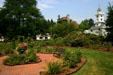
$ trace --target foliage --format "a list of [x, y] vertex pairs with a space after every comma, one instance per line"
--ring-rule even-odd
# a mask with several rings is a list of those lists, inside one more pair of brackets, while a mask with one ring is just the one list
[[65, 46], [73, 46], [71, 45], [75, 42], [75, 38], [79, 35], [75, 34], [78, 32], [74, 31], [72, 32], [68, 34], [67, 33], [67, 37], [66, 35], [63, 39]]
[[13, 51], [11, 42], [0, 42], [0, 56], [8, 54], [12, 54], [14, 50]]
[[27, 56], [29, 60], [29, 62], [37, 62], [38, 57], [39, 58], [36, 54], [36, 51], [32, 50], [28, 50], [28, 52]]
[[107, 40], [109, 41], [113, 41], [113, 37], [112, 39], [113, 35], [113, 32], [112, 34], [113, 30], [113, 20], [112, 22], [113, 18], [113, 5], [109, 4], [108, 9], [107, 17], [106, 24], [108, 27], [107, 29], [108, 33]]
[[54, 39], [55, 38], [60, 37], [64, 37], [69, 33], [76, 30], [76, 26], [72, 23], [62, 22], [64, 23], [59, 23], [55, 25], [51, 28], [53, 32], [52, 31], [53, 34]]
[[[63, 55], [63, 59], [65, 63], [64, 64], [69, 65], [70, 68], [74, 68], [78, 65], [75, 65], [80, 62], [81, 62], [81, 56], [82, 58], [81, 53], [80, 51], [65, 51]], [[68, 63], [69, 64], [67, 64], [67, 63]]]
[[112, 45], [112, 43], [110, 42], [104, 42], [104, 45], [107, 49], [107, 51], [111, 51]]
[[82, 21], [79, 27], [80, 27], [80, 29], [84, 30], [82, 31], [89, 29], [93, 26], [94, 26], [94, 22], [93, 19], [86, 19]]
[[[26, 63], [34, 63], [37, 62], [38, 59], [38, 56], [36, 55], [36, 51], [35, 50], [31, 50], [31, 49], [30, 50], [26, 50], [27, 48], [25, 49], [26, 48], [20, 47], [15, 52], [17, 52], [17, 53], [15, 53], [13, 55], [10, 55], [3, 61], [3, 64], [7, 65], [12, 66], [12, 65], [21, 65], [21, 64], [26, 64]], [[23, 45], [24, 45], [24, 47], [26, 47], [26, 44], [24, 43]], [[24, 53], [23, 52], [21, 52], [21, 50], [24, 50], [25, 52]], [[24, 49], [25, 49], [25, 50]], [[19, 52], [19, 53], [18, 53]]]
[[28, 59], [25, 55], [21, 54], [22, 55], [11, 55], [3, 61], [3, 64], [6, 65], [13, 66], [14, 65], [18, 65], [26, 63], [26, 62]]
[[2, 9], [1, 7], [0, 14], [0, 33], [4, 36], [9, 38], [10, 39], [11, 39], [19, 35], [27, 37], [31, 37], [33, 38], [38, 34], [42, 33], [43, 34], [49, 32], [50, 32], [49, 29], [49, 27], [53, 26], [55, 23], [54, 24], [53, 20], [48, 20], [47, 22], [41, 14], [40, 11], [36, 6], [37, 6], [37, 1], [35, 0], [23, 0], [25, 1], [21, 0], [17, 1], [18, 0], [5, 0], [3, 7]]
[[46, 71], [50, 74], [56, 74], [60, 72], [62, 67], [61, 63], [60, 63], [57, 61], [53, 62], [49, 62], [48, 65], [48, 71]]
[[[82, 56], [86, 58], [87, 60], [87, 61], [83, 67], [82, 66], [82, 70], [81, 68], [78, 72], [71, 74], [74, 75], [112, 75], [113, 73], [113, 69], [112, 71], [113, 67], [113, 62], [112, 64], [113, 60], [111, 58], [113, 57], [113, 53], [111, 52], [106, 52], [90, 49], [84, 49], [80, 48], [82, 53]], [[74, 48], [68, 48], [66, 48], [71, 50], [69, 51], [73, 51], [78, 50], [80, 49]]]
[[12, 41], [12, 49], [16, 49], [16, 42], [14, 38]]

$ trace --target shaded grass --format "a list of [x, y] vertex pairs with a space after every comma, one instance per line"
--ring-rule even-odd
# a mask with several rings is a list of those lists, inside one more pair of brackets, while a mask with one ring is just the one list
[[[85, 65], [77, 72], [72, 74], [73, 75], [113, 75], [113, 53], [108, 52], [104, 52], [93, 50], [84, 49], [80, 49], [82, 53], [82, 56], [87, 58], [87, 61]], [[79, 50], [75, 48], [67, 48], [70, 49], [71, 51], [75, 50]]]
[[0, 73], [2, 70], [3, 69], [0, 69]]

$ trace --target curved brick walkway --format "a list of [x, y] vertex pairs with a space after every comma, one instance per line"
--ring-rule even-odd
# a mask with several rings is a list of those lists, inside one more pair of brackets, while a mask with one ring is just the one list
[[58, 60], [60, 59], [54, 57], [53, 54], [36, 54], [41, 58], [42, 62], [34, 64], [21, 65], [13, 66], [6, 66], [2, 64], [4, 58], [5, 59], [7, 56], [0, 57], [0, 69], [2, 69], [2, 72], [0, 72], [0, 75], [41, 75], [39, 73], [40, 71], [44, 71], [47, 70], [47, 62], [55, 60], [53, 61]]

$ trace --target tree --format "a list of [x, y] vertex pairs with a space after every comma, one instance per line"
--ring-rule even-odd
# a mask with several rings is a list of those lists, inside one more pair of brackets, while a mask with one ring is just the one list
[[94, 20], [92, 19], [86, 19], [82, 21], [79, 27], [81, 27], [79, 28], [83, 30], [83, 31], [91, 28], [94, 24]]
[[52, 29], [53, 36], [57, 38], [58, 37], [64, 37], [68, 34], [73, 31], [76, 31], [77, 29], [77, 27], [72, 23], [62, 22], [64, 23], [59, 23], [54, 25], [51, 29]]
[[0, 15], [0, 33], [3, 33], [1, 34], [6, 35], [11, 38], [15, 36], [15, 35], [30, 36], [28, 35], [32, 36], [36, 36], [34, 35], [38, 33], [35, 32], [37, 32], [36, 28], [38, 25], [40, 21], [44, 19], [40, 12], [40, 10], [36, 7], [37, 3], [36, 0], [5, 0], [5, 2], [2, 9], [1, 8]]
[[113, 43], [113, 7], [110, 3], [108, 7], [108, 11], [107, 15], [108, 13], [106, 23], [106, 25], [109, 27], [106, 29], [108, 32], [107, 40], [109, 41], [112, 41]]

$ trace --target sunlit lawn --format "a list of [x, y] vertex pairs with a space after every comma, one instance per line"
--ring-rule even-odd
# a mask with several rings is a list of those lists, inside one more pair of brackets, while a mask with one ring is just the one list
[[[93, 50], [84, 49], [80, 49], [83, 55], [83, 57], [86, 57], [87, 59], [87, 61], [85, 65], [77, 72], [72, 74], [73, 75], [113, 75], [113, 53], [108, 52], [104, 52]], [[75, 48], [71, 48], [70, 50], [77, 50]]]

